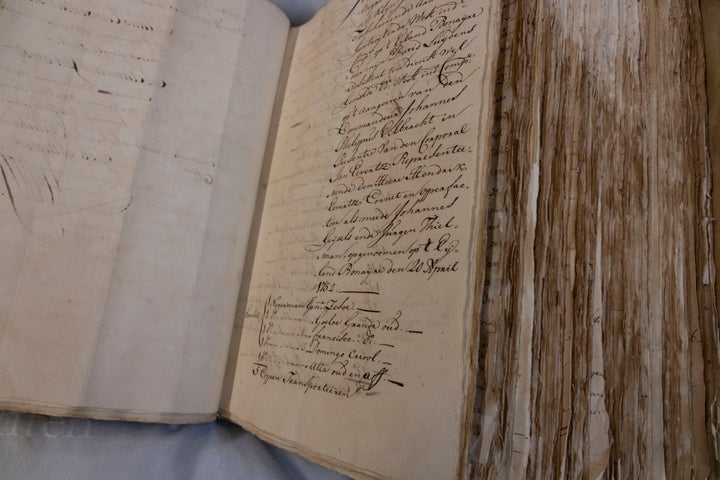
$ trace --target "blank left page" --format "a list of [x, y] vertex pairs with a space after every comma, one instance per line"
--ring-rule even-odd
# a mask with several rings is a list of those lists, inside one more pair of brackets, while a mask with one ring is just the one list
[[272, 106], [289, 26], [282, 12], [263, 1], [130, 0], [120, 3], [104, 0], [0, 1], [0, 268], [0, 408], [52, 414], [170, 422], [207, 420], [215, 416]]

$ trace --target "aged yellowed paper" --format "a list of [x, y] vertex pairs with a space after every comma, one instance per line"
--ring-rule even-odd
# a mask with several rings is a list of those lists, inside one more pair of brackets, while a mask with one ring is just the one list
[[253, 431], [353, 474], [397, 478], [444, 478], [459, 472], [466, 446], [467, 396], [473, 385], [472, 366], [480, 242], [483, 238], [492, 105], [497, 15], [494, 2], [473, 0], [461, 2], [332, 2], [299, 31], [283, 105], [261, 223], [229, 411], [231, 417]]
[[287, 19], [273, 5], [257, 1], [130, 0], [120, 5], [107, 0], [30, 2], [10, 0], [0, 2], [0, 266], [0, 407], [60, 414], [85, 414], [102, 417], [181, 421], [213, 418], [217, 409], [229, 336], [272, 105], [288, 27]]

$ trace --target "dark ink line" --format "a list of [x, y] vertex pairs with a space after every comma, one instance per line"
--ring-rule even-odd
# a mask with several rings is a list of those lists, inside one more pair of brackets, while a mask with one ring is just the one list
[[49, 181], [48, 182], [47, 176], [44, 175], [43, 177], [47, 186], [49, 192], [51, 197], [51, 203], [54, 203], [55, 201], [54, 193]]
[[18, 181], [15, 173], [14, 170], [8, 161], [8, 159], [7, 157], [3, 155], [3, 160], [4, 160], [6, 165], [10, 171], [10, 172], [12, 176], [16, 183]]
[[14, 197], [7, 178], [4, 167], [0, 164], [0, 173], [2, 176], [9, 198], [11, 205], [18, 219], [20, 220], [20, 216], [15, 203]]
[[401, 387], [404, 387], [404, 385], [403, 383], [388, 379], [385, 379], [389, 382], [392, 383]]
[[264, 323], [266, 318], [268, 314], [269, 303], [272, 297], [271, 296], [266, 299], [264, 304], [263, 311], [260, 318], [260, 327], [258, 333], [258, 346], [262, 348], [263, 346], [263, 339]]
[[72, 61], [73, 69], [79, 77], [85, 81], [86, 82], [92, 85], [92, 83], [81, 74], [80, 74], [78, 66], [75, 60], [73, 59]]
[[379, 345], [385, 346], [393, 348], [395, 348], [395, 346], [390, 344], [383, 343], [379, 343]]
[[379, 292], [369, 291], [362, 291], [346, 290], [348, 291], [341, 290], [343, 291], [338, 291], [338, 293], [351, 294], [366, 294], [379, 295]]
[[353, 6], [349, 11], [347, 14], [340, 23], [339, 25], [342, 25], [349, 17], [357, 7], [360, 4], [361, 0], [357, 0]]
[[382, 362], [382, 364], [392, 366], [392, 363], [388, 362], [384, 362], [386, 361]]
[[370, 313], [380, 313], [382, 312], [378, 310], [366, 309], [358, 307], [357, 306], [357, 310], [360, 311]]
[[411, 330], [406, 330], [407, 333], [419, 334], [423, 334], [423, 331]]
[[97, 91], [97, 92], [103, 94], [111, 95], [113, 94], [109, 91], [100, 89], [98, 90]]

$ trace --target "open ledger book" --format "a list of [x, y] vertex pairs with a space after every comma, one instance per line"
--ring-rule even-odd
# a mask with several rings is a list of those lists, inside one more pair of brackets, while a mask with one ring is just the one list
[[715, 303], [704, 58], [699, 6], [685, 1], [620, 6], [489, 0], [333, 0], [307, 25], [293, 30], [277, 7], [259, 0], [0, 0], [0, 409], [151, 422], [202, 422], [223, 416], [270, 441], [356, 477], [413, 478], [577, 476], [619, 478], [703, 477], [718, 473], [718, 333]]

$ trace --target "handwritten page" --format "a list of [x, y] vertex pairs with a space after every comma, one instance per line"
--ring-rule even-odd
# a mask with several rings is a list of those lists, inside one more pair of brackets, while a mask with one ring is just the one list
[[164, 419], [208, 419], [217, 409], [227, 347], [269, 120], [288, 27], [286, 18], [273, 6], [260, 2], [173, 0], [130, 0], [126, 2], [65, 0], [27, 1], [8, 0], [0, 3], [0, 263], [0, 408], [31, 408], [46, 413], [83, 413], [115, 418]]
[[227, 408], [232, 418], [259, 434], [354, 475], [399, 478], [442, 478], [459, 471], [466, 448], [467, 397], [474, 387], [472, 364], [481, 239], [484, 226], [494, 70], [497, 14], [493, 2], [479, 1], [358, 2], [332, 2], [298, 33], [278, 131], [247, 302], [232, 397]]

